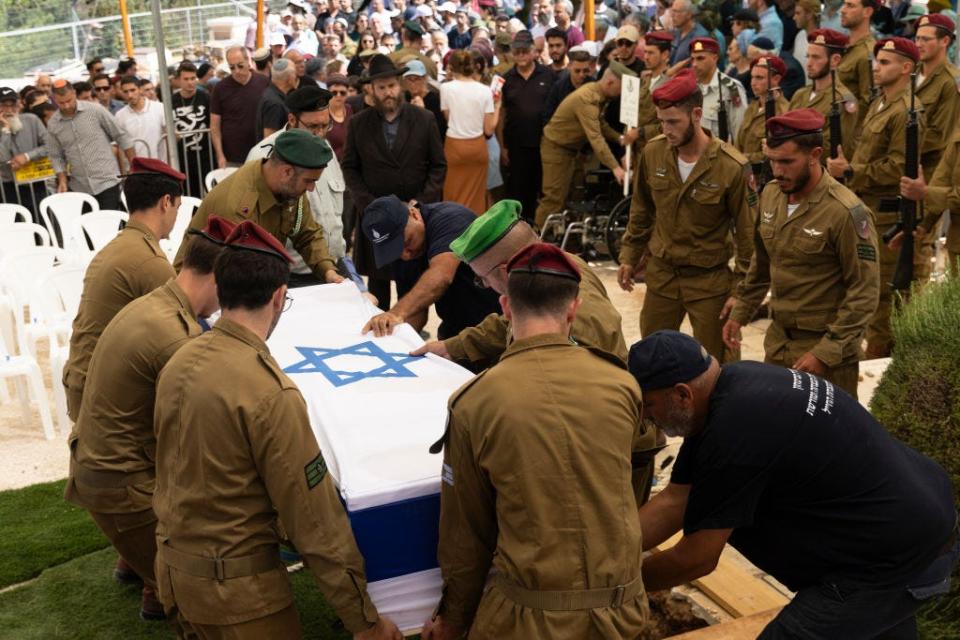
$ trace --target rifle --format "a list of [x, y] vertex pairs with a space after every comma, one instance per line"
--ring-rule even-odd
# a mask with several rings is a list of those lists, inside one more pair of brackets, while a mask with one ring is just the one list
[[725, 142], [729, 142], [729, 126], [726, 107], [723, 98], [721, 76], [721, 72], [717, 68], [718, 94], [719, 105], [718, 110], [718, 128], [719, 138]]
[[832, 102], [829, 117], [829, 132], [830, 138], [829, 157], [834, 159], [838, 157], [839, 153], [839, 147], [842, 141], [841, 119], [840, 104], [837, 97], [836, 78], [836, 70], [831, 68]]
[[[774, 89], [771, 84], [771, 71], [769, 61], [767, 59], [767, 89], [764, 107], [765, 111], [765, 122], [769, 122], [770, 119], [776, 117], [776, 101], [774, 95]], [[768, 157], [763, 158], [760, 179], [760, 184], [758, 188], [762, 190], [763, 186], [773, 179], [773, 174], [771, 164]]]
[[[899, 218], [896, 224], [883, 235], [884, 242], [888, 242], [898, 233], [903, 232], [903, 239], [891, 285], [897, 291], [908, 291], [913, 278], [914, 256], [915, 247], [913, 234], [917, 226], [918, 202], [900, 197], [899, 202]], [[905, 176], [912, 179], [917, 179], [919, 170], [919, 128], [917, 110], [915, 104], [916, 84], [919, 68], [911, 74], [910, 106], [906, 126], [905, 154], [906, 158]]]

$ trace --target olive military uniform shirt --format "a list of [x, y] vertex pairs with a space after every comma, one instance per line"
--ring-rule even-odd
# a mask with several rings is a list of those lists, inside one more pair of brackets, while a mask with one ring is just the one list
[[638, 139], [637, 144], [641, 146], [647, 141], [652, 139], [661, 133], [655, 105], [652, 96], [652, 92], [669, 79], [665, 73], [655, 77], [648, 74], [641, 76], [641, 86], [639, 94], [638, 124], [641, 134]]
[[[279, 203], [268, 187], [262, 173], [262, 161], [246, 162], [242, 167], [218, 184], [204, 199], [191, 221], [189, 228], [199, 230], [205, 226], [210, 215], [216, 215], [236, 223], [251, 220], [261, 226], [283, 244], [289, 239], [306, 264], [321, 281], [325, 281], [325, 272], [336, 268], [335, 262], [330, 253], [321, 227], [312, 214], [306, 194], [290, 204]], [[179, 269], [186, 249], [186, 240], [180, 247], [173, 265]]]
[[846, 50], [837, 68], [838, 80], [853, 92], [857, 99], [858, 105], [859, 123], [863, 120], [871, 102], [873, 49], [876, 41], [872, 36], [866, 36], [855, 43], [851, 43]]
[[645, 596], [641, 593], [619, 607], [556, 612], [527, 608], [507, 599], [496, 586], [483, 593], [491, 564], [506, 581], [531, 590], [577, 590], [607, 588], [625, 584], [638, 577], [641, 565], [641, 535], [631, 483], [630, 447], [641, 424], [641, 393], [635, 381], [618, 361], [576, 345], [557, 333], [519, 339], [509, 346], [498, 364], [462, 387], [450, 398], [441, 494], [439, 561], [445, 585], [439, 611], [447, 622], [470, 628], [470, 638], [636, 638], [643, 626]]
[[[824, 116], [825, 122], [823, 133], [824, 163], [829, 154], [831, 142], [829, 123], [829, 119], [834, 99], [832, 86], [818, 93], [814, 89], [813, 84], [801, 88], [793, 95], [789, 106], [790, 110], [809, 108], [815, 109]], [[846, 158], [851, 158], [855, 150], [855, 143], [859, 118], [859, 102], [852, 92], [837, 79], [836, 86], [836, 100], [840, 101], [841, 145]]]
[[878, 238], [869, 210], [853, 193], [825, 172], [815, 188], [799, 205], [792, 215], [788, 216], [788, 196], [782, 192], [775, 181], [769, 182], [762, 193], [755, 237], [755, 248], [749, 272], [736, 293], [738, 299], [730, 318], [747, 325], [769, 290], [771, 317], [786, 329], [821, 332], [825, 335], [812, 350], [813, 354], [830, 368], [857, 361], [866, 328], [877, 306], [879, 291]]
[[[676, 153], [662, 134], [650, 141], [641, 153], [626, 231], [622, 240], [619, 259], [621, 264], [637, 265], [646, 252], [659, 260], [651, 260], [646, 271], [646, 285], [661, 295], [672, 299], [697, 300], [724, 294], [732, 288], [726, 267], [731, 257], [736, 256], [734, 286], [748, 270], [753, 249], [753, 210], [758, 198], [749, 185], [750, 168], [744, 155], [731, 146], [713, 137], [686, 181], [681, 183]], [[700, 277], [686, 280], [682, 292], [680, 278], [690, 266]]]
[[938, 223], [943, 213], [949, 210], [951, 219], [947, 237], [947, 249], [954, 254], [960, 253], [960, 131], [953, 135], [935, 172], [929, 180], [926, 197], [923, 202], [925, 209], [925, 216], [921, 224], [929, 233], [939, 233]]
[[[749, 106], [738, 134], [736, 146], [747, 158], [751, 165], [762, 164], [765, 158], [762, 148], [762, 141], [767, 137], [765, 125], [766, 121], [765, 100], [755, 99]], [[789, 110], [789, 104], [778, 90], [775, 100], [775, 115], [779, 115]]]
[[607, 140], [617, 142], [620, 134], [611, 127], [602, 117], [603, 109], [607, 99], [601, 92], [597, 82], [587, 82], [564, 99], [543, 131], [543, 138], [573, 153], [578, 153], [585, 143], [589, 143], [598, 160], [605, 166], [612, 170], [620, 166], [617, 160], [607, 144]]
[[960, 113], [960, 71], [947, 61], [940, 65], [916, 87], [915, 107], [923, 111], [924, 132], [920, 142], [920, 159], [927, 181], [932, 177], [947, 145], [954, 133]]
[[131, 301], [157, 288], [176, 274], [154, 235], [145, 224], [134, 217], [127, 224], [123, 231], [94, 257], [85, 274], [83, 291], [77, 315], [73, 322], [68, 361], [64, 369], [63, 383], [68, 392], [68, 412], [71, 420], [76, 421], [80, 408], [80, 399], [83, 392], [88, 365], [98, 339], [110, 320]]
[[160, 374], [156, 397], [157, 470], [154, 509], [157, 515], [158, 593], [165, 604], [175, 603], [188, 621], [200, 624], [229, 625], [264, 617], [294, 604], [287, 571], [281, 564], [269, 571], [222, 580], [200, 577], [175, 569], [163, 560], [165, 546], [197, 558], [237, 558], [277, 550], [280, 524], [314, 575], [323, 593], [351, 633], [367, 629], [378, 620], [376, 609], [368, 598], [362, 560], [345, 513], [312, 432], [304, 399], [270, 354], [265, 342], [249, 329], [222, 317], [212, 330], [181, 347]]
[[413, 59], [419, 60], [423, 64], [431, 79], [437, 80], [438, 76], [438, 72], [436, 62], [431, 58], [425, 55], [415, 48], [411, 47], [403, 47], [395, 51], [391, 52], [388, 56], [395, 65], [401, 68], [405, 67], [406, 63]]
[[[156, 447], [153, 420], [157, 377], [171, 356], [190, 339], [202, 333], [186, 295], [172, 278], [164, 285], [130, 303], [116, 315], [104, 331], [91, 357], [80, 414], [71, 434], [71, 472], [66, 491], [66, 500], [92, 511], [107, 513], [133, 513], [150, 509], [153, 494]], [[116, 487], [91, 486], [75, 473], [76, 466], [96, 473], [117, 474]], [[133, 473], [142, 478], [128, 485]]]

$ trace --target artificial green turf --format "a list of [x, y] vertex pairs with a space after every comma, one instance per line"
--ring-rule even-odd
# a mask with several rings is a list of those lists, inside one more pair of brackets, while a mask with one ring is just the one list
[[65, 479], [19, 489], [0, 492], [0, 588], [28, 580], [37, 576], [45, 569], [108, 546], [108, 542], [85, 511], [66, 502], [63, 498]]

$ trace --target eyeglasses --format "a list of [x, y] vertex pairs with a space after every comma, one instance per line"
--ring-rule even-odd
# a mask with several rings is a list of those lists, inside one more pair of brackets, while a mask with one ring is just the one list
[[616, 45], [619, 47], [630, 47], [635, 45], [635, 43], [626, 39], [621, 39], [616, 41]]
[[94, 91], [97, 92], [106, 92], [110, 91], [110, 86], [94, 86]]
[[310, 124], [303, 122], [300, 118], [296, 118], [299, 127], [307, 130], [316, 135], [320, 135], [329, 131], [332, 127], [332, 123], [328, 122], [325, 124]]
[[284, 305], [282, 309], [282, 312], [286, 312], [292, 307], [293, 301], [294, 301], [292, 297], [288, 295], [285, 296], [285, 301]]
[[507, 263], [503, 262], [496, 265], [489, 270], [483, 275], [476, 275], [474, 278], [474, 285], [478, 288], [483, 289], [487, 289], [491, 287], [486, 283], [486, 279], [491, 273]]
[[344, 90], [333, 90], [332, 92], [331, 90], [331, 95], [336, 96], [346, 96], [348, 91]]

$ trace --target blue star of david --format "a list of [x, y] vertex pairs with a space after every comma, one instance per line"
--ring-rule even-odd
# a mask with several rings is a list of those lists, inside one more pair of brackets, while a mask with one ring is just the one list
[[[341, 387], [369, 378], [401, 378], [418, 377], [404, 365], [423, 359], [423, 356], [410, 356], [405, 353], [386, 352], [372, 341], [368, 341], [339, 349], [316, 347], [295, 347], [305, 359], [285, 368], [284, 372], [289, 374], [312, 373], [321, 373], [334, 386]], [[341, 355], [365, 356], [377, 358], [384, 364], [369, 371], [344, 371], [331, 368], [326, 361]]]

